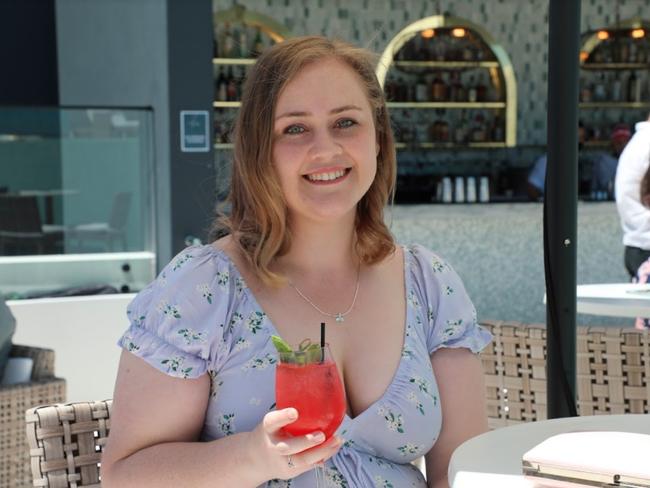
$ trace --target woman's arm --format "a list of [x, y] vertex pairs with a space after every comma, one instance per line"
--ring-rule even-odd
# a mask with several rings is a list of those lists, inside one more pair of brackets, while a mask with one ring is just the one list
[[[294, 477], [312, 468], [316, 461], [329, 458], [339, 447], [337, 438], [333, 438], [315, 448], [322, 440], [314, 436], [286, 439], [279, 437], [279, 428], [295, 420], [293, 408], [270, 412], [253, 432], [237, 434], [210, 442], [197, 442], [202, 429], [209, 396], [210, 384], [208, 374], [195, 379], [180, 379], [165, 375], [130, 353], [122, 352], [115, 390], [110, 434], [106, 449], [102, 456], [102, 484], [105, 488], [154, 487], [255, 487], [269, 479]], [[293, 454], [294, 467], [288, 467], [286, 454]]]
[[442, 427], [439, 437], [433, 447], [425, 457], [428, 484], [429, 488], [448, 488], [447, 472], [451, 455], [458, 446], [466, 440], [488, 430], [485, 400], [485, 390], [482, 367], [479, 358], [466, 348], [440, 348], [430, 356], [438, 387], [442, 410]]

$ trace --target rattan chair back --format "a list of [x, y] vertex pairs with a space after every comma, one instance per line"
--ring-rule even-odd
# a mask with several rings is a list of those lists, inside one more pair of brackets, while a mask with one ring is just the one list
[[99, 469], [102, 452], [107, 440], [110, 428], [111, 400], [92, 402], [82, 402], [38, 407], [26, 411], [27, 437], [29, 445], [34, 486], [51, 488], [100, 487]]
[[66, 387], [65, 380], [54, 377], [55, 354], [53, 350], [19, 345], [13, 345], [9, 357], [27, 357], [33, 360], [31, 379], [29, 383], [24, 383], [0, 386], [0, 488], [20, 488], [31, 485], [32, 478], [30, 473], [29, 456], [25, 434], [24, 416], [27, 409], [36, 405], [47, 404], [65, 401]]
[[[577, 407], [579, 415], [642, 413], [650, 413], [650, 332], [630, 328], [608, 327], [578, 327], [576, 348], [577, 356]], [[493, 428], [530, 421], [546, 419], [547, 400], [546, 351], [546, 327], [541, 324], [525, 324], [516, 322], [488, 321], [481, 324], [494, 334], [494, 340], [480, 355], [484, 367], [489, 426]]]

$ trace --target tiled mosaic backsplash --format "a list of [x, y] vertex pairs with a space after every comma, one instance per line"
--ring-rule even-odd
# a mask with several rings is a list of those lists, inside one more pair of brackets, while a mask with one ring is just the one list
[[[518, 96], [517, 146], [536, 146], [546, 144], [546, 118], [548, 39], [548, 0], [238, 0], [237, 3], [249, 9], [268, 16], [285, 25], [294, 35], [319, 34], [345, 39], [380, 53], [400, 30], [420, 18], [445, 13], [471, 21], [484, 27], [509, 55], [517, 78]], [[650, 18], [650, 0], [582, 0], [582, 31], [613, 25], [618, 17], [622, 20], [634, 17]], [[214, 11], [224, 10], [233, 6], [233, 0], [214, 0]]]

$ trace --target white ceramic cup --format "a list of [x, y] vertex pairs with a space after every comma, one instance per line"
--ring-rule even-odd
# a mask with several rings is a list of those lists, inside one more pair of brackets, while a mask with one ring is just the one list
[[466, 194], [466, 198], [467, 202], [474, 203], [477, 199], [476, 184], [476, 180], [474, 176], [468, 176], [466, 180], [466, 187], [467, 185]]
[[2, 378], [1, 384], [6, 385], [11, 385], [30, 382], [33, 365], [33, 359], [24, 357], [13, 357], [8, 359]]

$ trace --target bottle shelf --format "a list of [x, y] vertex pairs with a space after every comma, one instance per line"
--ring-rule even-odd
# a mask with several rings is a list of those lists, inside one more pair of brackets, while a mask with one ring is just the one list
[[596, 109], [605, 108], [609, 109], [613, 108], [628, 109], [641, 109], [650, 108], [650, 102], [579, 102], [579, 109]]
[[506, 148], [506, 141], [487, 141], [485, 142], [470, 142], [466, 143], [444, 142], [415, 142], [411, 143], [401, 142], [395, 142], [395, 149], [463, 149], [474, 148], [478, 149], [487, 148]]
[[238, 108], [242, 105], [240, 101], [214, 101], [213, 103], [213, 107], [216, 108]]
[[253, 65], [257, 60], [254, 58], [213, 58], [211, 62], [215, 65]]
[[234, 144], [232, 143], [215, 143], [213, 147], [214, 147], [215, 150], [229, 150], [234, 148]]
[[390, 108], [438, 109], [464, 109], [468, 108], [479, 109], [503, 109], [507, 106], [505, 102], [388, 102], [387, 105]]
[[650, 63], [585, 63], [581, 65], [581, 69], [590, 70], [650, 70]]
[[499, 68], [499, 63], [496, 61], [408, 61], [395, 61], [394, 64], [397, 67], [408, 67], [429, 68], [452, 69], [484, 68]]

